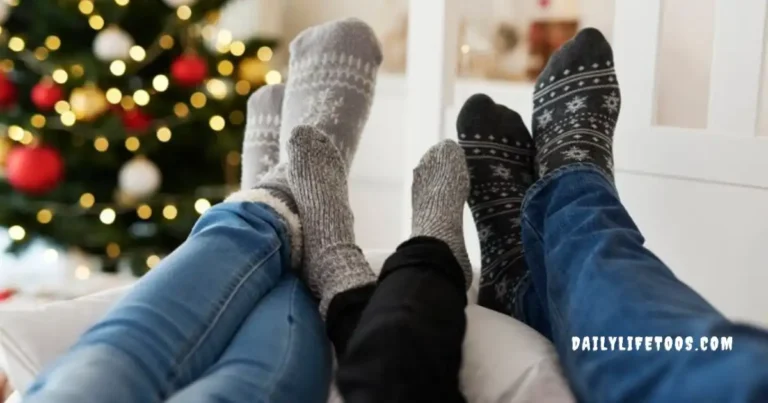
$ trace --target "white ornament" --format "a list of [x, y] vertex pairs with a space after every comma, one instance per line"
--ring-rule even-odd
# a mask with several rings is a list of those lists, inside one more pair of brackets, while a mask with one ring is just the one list
[[230, 0], [220, 10], [220, 17], [214, 27], [214, 33], [205, 43], [206, 47], [212, 52], [216, 50], [219, 39], [219, 34], [222, 30], [227, 32], [233, 41], [247, 41], [254, 38], [282, 40], [284, 31], [283, 22], [289, 2], [284, 0]]
[[93, 47], [93, 51], [97, 58], [103, 61], [111, 61], [121, 59], [128, 59], [130, 49], [134, 44], [134, 39], [127, 33], [116, 26], [110, 26], [99, 33], [94, 40]]
[[11, 13], [11, 7], [8, 3], [4, 1], [0, 1], [0, 24], [2, 24], [6, 22], [9, 17]]
[[181, 6], [187, 6], [194, 5], [199, 0], [163, 0], [166, 5], [173, 8], [177, 8]]
[[161, 173], [158, 167], [151, 161], [145, 157], [140, 156], [134, 158], [126, 163], [120, 170], [118, 179], [120, 190], [128, 196], [137, 199], [143, 199], [153, 195], [159, 188], [161, 184]]

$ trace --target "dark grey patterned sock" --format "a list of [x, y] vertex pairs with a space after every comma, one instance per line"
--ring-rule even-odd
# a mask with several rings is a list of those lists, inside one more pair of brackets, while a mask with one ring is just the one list
[[534, 110], [533, 131], [537, 152], [537, 171], [542, 177], [556, 169], [574, 163], [591, 163], [603, 170], [609, 177], [613, 177], [612, 139], [620, 109], [621, 97], [615, 70], [611, 46], [598, 30], [589, 28], [582, 31], [553, 55], [547, 66], [537, 81], [534, 97]]
[[469, 99], [460, 112], [457, 124], [460, 144], [464, 149], [470, 173], [471, 190], [469, 201], [480, 239], [482, 258], [479, 298], [479, 304], [493, 310], [518, 317], [522, 309], [516, 304], [518, 291], [528, 280], [528, 270], [523, 254], [520, 225], [521, 207], [524, 195], [533, 180], [533, 145], [531, 137], [520, 115], [496, 103], [486, 95], [478, 94]]

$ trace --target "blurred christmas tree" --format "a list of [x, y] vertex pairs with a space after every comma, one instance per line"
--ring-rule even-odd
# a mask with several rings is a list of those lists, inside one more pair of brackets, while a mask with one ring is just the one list
[[32, 240], [43, 237], [64, 248], [75, 248], [103, 258], [105, 270], [113, 270], [120, 259], [128, 259], [139, 274], [182, 242], [201, 213], [232, 191], [239, 178], [239, 157], [247, 96], [263, 82], [280, 82], [280, 74], [267, 68], [275, 41], [271, 39], [233, 40], [231, 31], [219, 28], [217, 21], [228, 0], [0, 0], [0, 126], [0, 157], [4, 180], [0, 180], [0, 225], [8, 228], [12, 251], [19, 251]]

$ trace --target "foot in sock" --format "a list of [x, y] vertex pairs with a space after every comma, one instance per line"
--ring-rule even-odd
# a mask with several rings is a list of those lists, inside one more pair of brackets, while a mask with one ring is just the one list
[[304, 259], [302, 276], [310, 289], [320, 300], [320, 311], [324, 318], [332, 298], [342, 292], [362, 287], [375, 282], [376, 278], [360, 248], [355, 244], [353, 215], [349, 203], [345, 160], [327, 135], [312, 126], [297, 126], [287, 146], [288, 160], [287, 179], [296, 201], [302, 221], [304, 237]]
[[332, 142], [344, 157], [347, 171], [350, 167], [370, 111], [378, 69], [382, 62], [382, 52], [373, 30], [363, 22], [355, 19], [346, 19], [313, 27], [304, 31], [291, 43], [289, 75], [284, 103], [280, 141], [283, 147], [290, 137], [293, 129], [299, 125], [307, 125], [315, 127], [330, 137]]
[[241, 189], [250, 189], [256, 187], [264, 175], [278, 163], [280, 154], [279, 143], [279, 137], [282, 105], [286, 86], [282, 84], [263, 86], [249, 97], [247, 108], [247, 120], [242, 151], [242, 164]]
[[460, 146], [451, 140], [446, 140], [432, 147], [423, 157], [413, 172], [412, 197], [413, 218], [412, 223], [412, 237], [424, 236], [439, 239], [448, 245], [464, 271], [465, 285], [467, 289], [472, 285], [472, 271], [466, 249], [463, 233], [463, 215], [464, 205], [469, 194], [470, 182], [464, 153]]
[[540, 178], [559, 168], [576, 163], [587, 163], [595, 165], [613, 179], [612, 139], [620, 110], [621, 96], [614, 66], [613, 53], [610, 45], [602, 34], [596, 29], [589, 28], [582, 31], [553, 55], [544, 71], [537, 80], [534, 104], [533, 134], [537, 151], [537, 168]]
[[530, 134], [519, 114], [501, 105], [497, 105], [489, 96], [478, 94], [467, 100], [460, 113], [457, 124], [460, 145], [464, 150], [470, 173], [471, 191], [468, 201], [480, 239], [482, 262], [478, 303], [483, 306], [519, 318], [521, 313], [518, 295], [527, 281], [529, 272], [523, 254], [520, 223], [522, 201], [525, 193], [533, 182], [533, 142]]

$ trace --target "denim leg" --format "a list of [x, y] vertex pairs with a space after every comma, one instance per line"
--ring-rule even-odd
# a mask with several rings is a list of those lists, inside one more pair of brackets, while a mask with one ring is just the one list
[[332, 355], [324, 324], [320, 316], [317, 302], [306, 287], [291, 273], [284, 275], [278, 286], [262, 299], [243, 324], [218, 362], [211, 367], [203, 377], [182, 390], [166, 402], [171, 403], [238, 403], [243, 402], [266, 403], [327, 403], [332, 367]]
[[40, 376], [27, 393], [24, 402], [88, 403], [159, 402], [199, 377], [218, 360], [242, 324], [262, 297], [274, 288], [290, 263], [288, 234], [276, 213], [266, 205], [254, 203], [223, 203], [212, 208], [201, 217], [185, 242], [135, 285], [131, 292], [115, 305], [102, 320], [86, 332], [71, 350]]
[[[768, 333], [755, 328], [730, 322], [694, 291], [676, 278], [669, 268], [644, 247], [644, 239], [620, 201], [613, 185], [596, 169], [588, 165], [576, 165], [561, 170], [539, 182], [531, 189], [524, 204], [523, 221], [523, 239], [533, 280], [531, 294], [537, 294], [544, 306], [528, 309], [526, 320], [533, 323], [547, 323], [571, 384], [580, 400], [594, 402], [663, 402], [710, 401], [747, 402], [768, 401]], [[573, 337], [606, 336], [605, 344], [610, 348], [610, 337], [651, 336], [692, 338], [690, 346], [684, 343], [682, 351], [666, 351], [662, 344], [661, 350], [646, 351], [645, 340], [639, 351], [582, 351], [583, 345], [574, 351]], [[732, 336], [733, 351], [705, 351], [699, 343], [703, 336]]]

